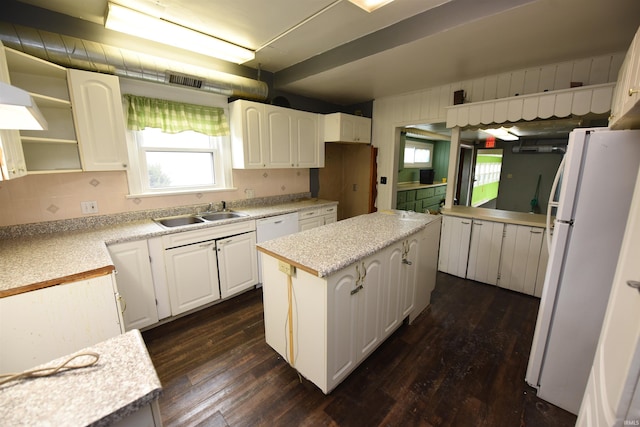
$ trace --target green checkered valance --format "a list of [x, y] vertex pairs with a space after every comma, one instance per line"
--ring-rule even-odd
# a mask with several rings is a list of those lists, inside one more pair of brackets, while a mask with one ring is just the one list
[[190, 130], [211, 136], [223, 136], [229, 134], [229, 126], [223, 109], [218, 107], [211, 107], [138, 96], [127, 94], [124, 96], [128, 103], [128, 112], [127, 125], [129, 130], [142, 130], [146, 128], [159, 128], [164, 132], [172, 134]]

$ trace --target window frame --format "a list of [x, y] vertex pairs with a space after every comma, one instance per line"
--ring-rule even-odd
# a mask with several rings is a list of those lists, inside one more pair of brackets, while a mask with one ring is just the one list
[[[434, 144], [425, 142], [420, 142], [409, 140], [405, 140], [404, 150], [402, 154], [403, 156], [403, 168], [433, 168], [433, 162]], [[416, 162], [408, 163], [405, 156], [407, 148], [421, 149], [425, 149], [429, 151], [429, 162]]]
[[[135, 171], [130, 167], [129, 182], [131, 195], [160, 195], [210, 191], [228, 190], [232, 188], [230, 145], [230, 136], [210, 137], [218, 140], [213, 142], [211, 148], [184, 148], [177, 146], [170, 147], [144, 146], [141, 138], [143, 131], [128, 131], [128, 144], [131, 166], [136, 165]], [[211, 153], [213, 158], [214, 179], [217, 184], [211, 185], [199, 185], [153, 188], [149, 187], [148, 168], [146, 157], [146, 152], [204, 153]]]
[[[220, 155], [217, 160], [222, 161], [222, 170], [224, 177], [224, 186], [203, 186], [159, 189], [145, 192], [142, 183], [147, 177], [146, 160], [143, 172], [141, 165], [140, 151], [133, 131], [126, 130], [126, 142], [129, 159], [129, 166], [126, 173], [129, 186], [129, 193], [128, 198], [135, 198], [151, 196], [226, 191], [235, 191], [233, 180], [233, 168], [231, 154], [231, 136], [219, 137], [223, 140], [219, 145]], [[230, 117], [227, 97], [208, 92], [179, 87], [175, 87], [164, 84], [148, 82], [129, 78], [120, 78], [121, 92], [135, 95], [167, 99], [173, 101], [223, 108], [225, 116], [229, 122]], [[126, 118], [128, 106], [123, 96], [122, 107]]]

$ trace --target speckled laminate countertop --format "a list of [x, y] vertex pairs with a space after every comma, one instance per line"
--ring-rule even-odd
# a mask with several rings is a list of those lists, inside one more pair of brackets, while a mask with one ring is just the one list
[[[89, 351], [98, 353], [100, 357], [96, 365], [86, 368], [65, 371], [49, 377], [43, 377], [7, 383], [0, 386], [0, 424], [14, 426], [20, 425], [37, 426], [102, 426], [109, 425], [129, 415], [158, 398], [161, 392], [161, 385], [142, 338], [138, 330], [133, 330], [73, 354]], [[64, 362], [69, 357], [62, 357], [36, 368], [54, 367]], [[78, 363], [91, 359], [85, 358], [74, 360]]]
[[148, 238], [179, 232], [226, 225], [235, 222], [253, 220], [275, 215], [324, 207], [337, 204], [337, 202], [318, 199], [307, 199], [288, 203], [233, 209], [250, 215], [246, 217], [224, 220], [208, 223], [169, 228], [162, 227], [150, 219], [129, 222], [84, 230], [64, 231], [4, 239], [0, 239], [0, 298], [59, 284], [108, 273], [114, 269], [107, 245]]
[[476, 208], [464, 206], [453, 206], [452, 208], [446, 209], [441, 209], [441, 214], [446, 215], [455, 216], [490, 221], [545, 228], [546, 226], [546, 215], [526, 213], [484, 208]]
[[288, 262], [310, 273], [321, 277], [325, 277], [410, 235], [415, 233], [439, 217], [426, 214], [390, 210], [381, 212], [363, 215], [347, 219], [318, 228], [308, 230], [258, 244], [259, 250], [265, 253]]

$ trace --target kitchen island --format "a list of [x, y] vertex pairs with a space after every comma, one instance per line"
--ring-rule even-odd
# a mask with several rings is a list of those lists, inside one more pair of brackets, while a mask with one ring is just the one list
[[428, 306], [435, 281], [441, 217], [401, 211], [385, 211], [351, 218], [333, 224], [258, 244], [258, 249], [266, 255], [263, 259], [263, 281], [265, 336], [267, 343], [279, 353], [301, 374], [327, 394], [333, 389], [406, 320], [410, 323]]

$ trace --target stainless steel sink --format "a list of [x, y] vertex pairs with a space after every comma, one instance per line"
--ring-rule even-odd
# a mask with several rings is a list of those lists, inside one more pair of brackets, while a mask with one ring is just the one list
[[212, 212], [195, 215], [185, 215], [154, 219], [154, 221], [165, 227], [176, 227], [189, 225], [200, 224], [228, 219], [244, 217], [249, 215], [245, 213], [226, 211], [221, 211], [219, 212]]
[[222, 212], [217, 212], [207, 213], [199, 215], [199, 217], [207, 221], [214, 221], [227, 219], [243, 217], [248, 216], [248, 214], [236, 212], [224, 211], [220, 211]]
[[186, 215], [182, 216], [170, 217], [165, 218], [155, 219], [156, 222], [166, 227], [175, 227], [187, 225], [204, 223], [206, 221], [201, 218], [191, 215]]

